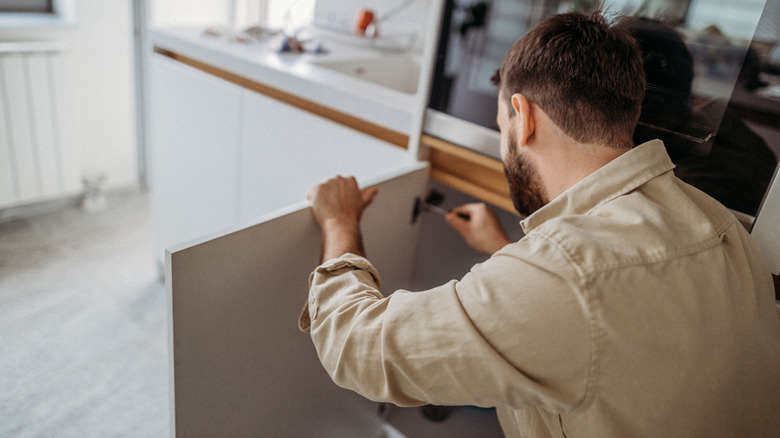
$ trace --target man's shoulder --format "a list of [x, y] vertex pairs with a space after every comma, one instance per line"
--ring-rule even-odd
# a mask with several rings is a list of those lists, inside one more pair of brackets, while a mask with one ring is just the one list
[[529, 233], [525, 238], [539, 245], [555, 247], [562, 256], [586, 270], [612, 269], [623, 266], [652, 263], [688, 255], [720, 243], [720, 233], [736, 221], [732, 214], [706, 195], [683, 188], [675, 194], [666, 194], [669, 199], [659, 199], [640, 191], [630, 193], [605, 203], [584, 214], [560, 216], [549, 220]]

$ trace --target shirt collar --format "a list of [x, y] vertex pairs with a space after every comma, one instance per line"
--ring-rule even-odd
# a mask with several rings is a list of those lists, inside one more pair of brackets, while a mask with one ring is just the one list
[[657, 176], [673, 169], [674, 165], [668, 155], [662, 141], [658, 140], [653, 140], [642, 144], [621, 155], [569, 188], [546, 205], [520, 222], [523, 231], [527, 234], [548, 220], [561, 216], [582, 214], [586, 214], [598, 206], [606, 202], [631, 191]]

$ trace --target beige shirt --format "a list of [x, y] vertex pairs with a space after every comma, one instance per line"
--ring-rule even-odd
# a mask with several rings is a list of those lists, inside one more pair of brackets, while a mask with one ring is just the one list
[[336, 383], [368, 397], [405, 406], [425, 404], [495, 406], [506, 436], [573, 437], [780, 436], [780, 325], [771, 276], [754, 242], [732, 214], [713, 199], [676, 178], [662, 142], [654, 141], [637, 147], [590, 175], [521, 223], [527, 235], [473, 268], [463, 278], [423, 292], [398, 291], [385, 298], [380, 294], [379, 275], [366, 259], [349, 254], [327, 262], [312, 272], [308, 305], [301, 319], [302, 328], [308, 329], [324, 367]]

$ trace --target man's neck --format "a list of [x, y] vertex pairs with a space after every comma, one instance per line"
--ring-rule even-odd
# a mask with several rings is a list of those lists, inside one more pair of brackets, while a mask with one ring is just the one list
[[537, 170], [545, 188], [545, 195], [547, 200], [554, 199], [566, 190], [624, 153], [630, 150], [630, 147], [611, 147], [593, 144], [585, 144], [570, 142], [560, 142], [547, 149], [544, 153], [548, 155], [546, 159], [537, 161]]

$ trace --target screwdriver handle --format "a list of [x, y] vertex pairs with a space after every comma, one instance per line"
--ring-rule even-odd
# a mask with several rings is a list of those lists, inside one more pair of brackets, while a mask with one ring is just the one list
[[[437, 205], [435, 205], [428, 203], [424, 203], [424, 208], [428, 210], [439, 214], [445, 216], [452, 212], [447, 210], [443, 209]], [[457, 212], [457, 216], [466, 221], [470, 221], [470, 215], [462, 212]]]
[[466, 214], [468, 213], [459, 212], [458, 211], [457, 216], [466, 221], [470, 221], [470, 215]]

